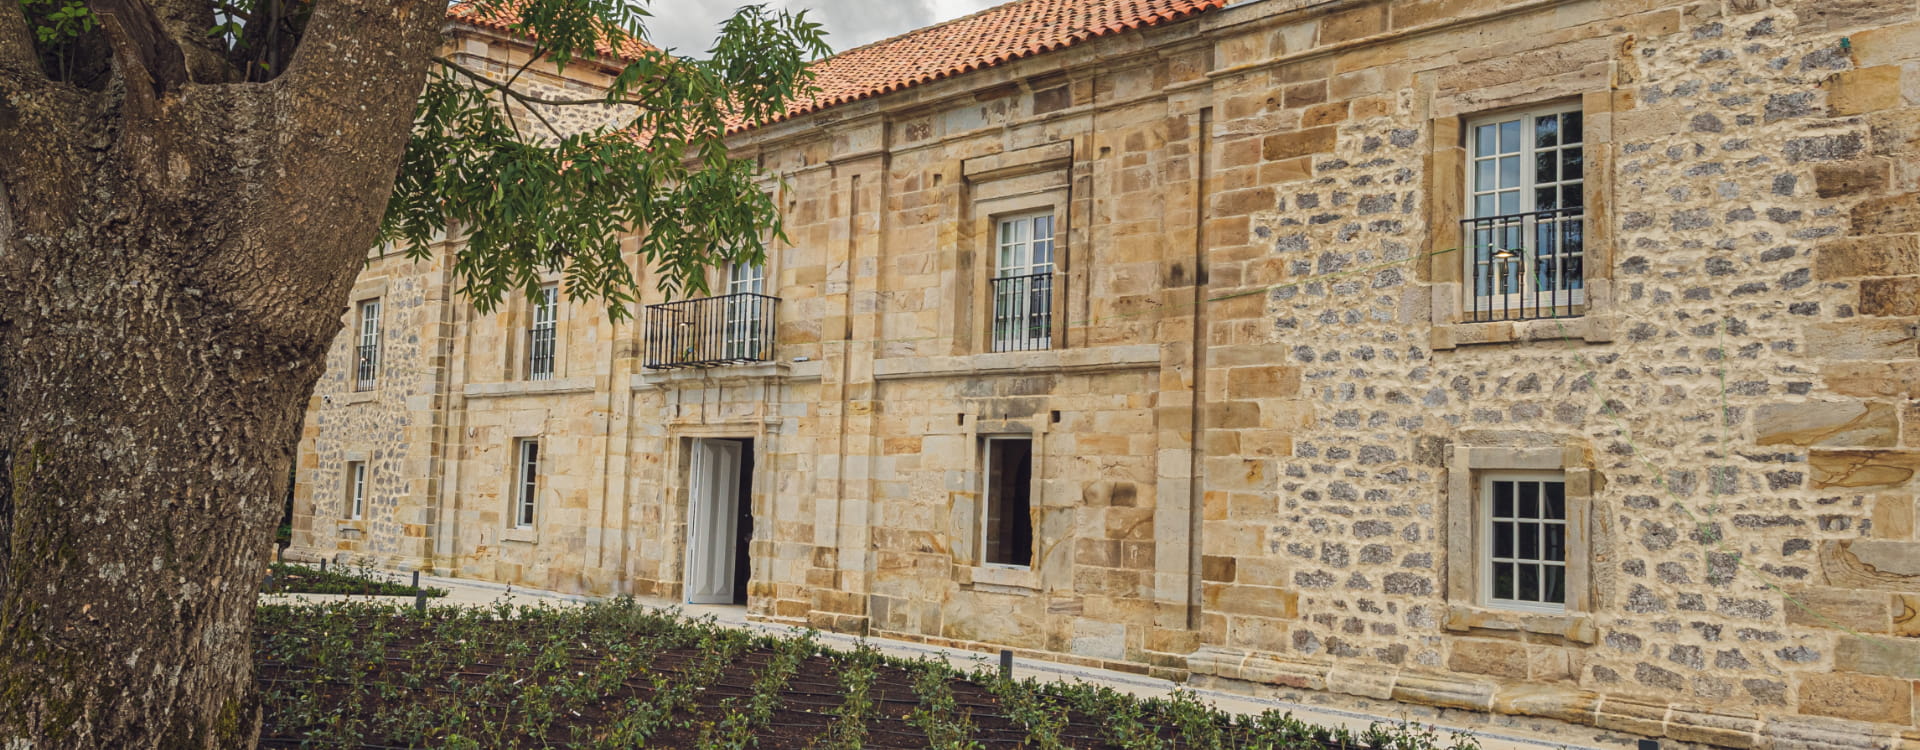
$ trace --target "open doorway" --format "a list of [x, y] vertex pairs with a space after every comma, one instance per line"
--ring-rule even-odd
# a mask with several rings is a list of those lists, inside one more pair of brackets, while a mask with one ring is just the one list
[[685, 584], [685, 601], [694, 604], [745, 604], [751, 571], [750, 544], [753, 535], [752, 486], [754, 448], [752, 439], [692, 439], [689, 472], [689, 514]]

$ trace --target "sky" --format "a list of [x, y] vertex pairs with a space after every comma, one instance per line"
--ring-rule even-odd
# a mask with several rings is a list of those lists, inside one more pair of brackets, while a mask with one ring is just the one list
[[770, 6], [809, 10], [808, 17], [823, 24], [828, 33], [827, 42], [837, 52], [997, 5], [1006, 0], [651, 0], [648, 9], [653, 15], [648, 24], [650, 40], [658, 46], [674, 48], [680, 53], [703, 57], [717, 33], [718, 26], [736, 7], [753, 2], [764, 2]]

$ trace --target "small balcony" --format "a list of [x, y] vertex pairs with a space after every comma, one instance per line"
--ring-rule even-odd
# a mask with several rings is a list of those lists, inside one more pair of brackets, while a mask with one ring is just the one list
[[1462, 229], [1469, 278], [1464, 319], [1471, 321], [1506, 321], [1573, 317], [1583, 314], [1586, 304], [1584, 277], [1584, 215], [1581, 207], [1575, 207], [1463, 220]]
[[379, 359], [379, 344], [363, 344], [356, 347], [355, 382], [354, 390], [359, 391], [372, 390], [377, 384]]
[[1052, 348], [1053, 330], [1053, 272], [999, 277], [991, 280], [993, 303], [991, 327], [993, 352], [1044, 350]]
[[737, 293], [725, 295], [648, 305], [645, 323], [645, 368], [656, 370], [705, 367], [772, 361], [778, 298], [755, 293]]

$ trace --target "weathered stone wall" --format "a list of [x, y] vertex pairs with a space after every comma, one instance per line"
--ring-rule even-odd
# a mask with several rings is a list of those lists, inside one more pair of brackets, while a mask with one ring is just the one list
[[[300, 475], [307, 547], [372, 552], [310, 520], [337, 499], [342, 445], [391, 441], [394, 425], [442, 421], [443, 455], [398, 503], [429, 525], [433, 566], [476, 577], [584, 592], [682, 597], [692, 439], [754, 440], [750, 611], [758, 617], [1278, 689], [1571, 721], [1610, 730], [1737, 746], [1913, 742], [1920, 701], [1920, 554], [1912, 476], [1920, 464], [1920, 243], [1920, 11], [1911, 2], [1261, 1], [864, 100], [740, 134], [737, 147], [766, 166], [788, 238], [769, 253], [766, 292], [780, 297], [774, 361], [717, 368], [647, 370], [645, 328], [567, 305], [560, 374], [539, 384], [517, 378], [525, 304], [484, 317], [455, 302], [441, 314], [446, 384], [372, 417], [316, 402]], [[1562, 319], [1475, 323], [1462, 318], [1465, 118], [1559, 102], [1578, 107], [1585, 119], [1587, 297]], [[1477, 593], [1475, 489], [1486, 471], [1560, 471], [1572, 506], [1567, 612], [1517, 612], [1488, 607]], [[986, 321], [993, 217], [1050, 208], [1060, 221], [1057, 330], [1048, 351], [994, 354]], [[980, 439], [995, 434], [1036, 439], [1036, 564], [1025, 570], [979, 565]], [[551, 461], [537, 534], [504, 534], [512, 439], [539, 435]]]

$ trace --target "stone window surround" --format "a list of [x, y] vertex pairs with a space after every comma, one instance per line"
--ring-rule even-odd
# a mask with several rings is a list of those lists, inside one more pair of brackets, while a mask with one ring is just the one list
[[[1429, 230], [1425, 274], [1430, 283], [1431, 328], [1429, 345], [1436, 350], [1451, 350], [1462, 346], [1530, 341], [1575, 340], [1598, 344], [1613, 341], [1613, 234], [1611, 216], [1613, 184], [1612, 133], [1613, 91], [1593, 91], [1593, 83], [1578, 75], [1546, 80], [1520, 94], [1501, 96], [1478, 90], [1436, 96], [1429, 125], [1431, 149], [1426, 179]], [[1480, 322], [1464, 322], [1465, 295], [1464, 264], [1458, 251], [1464, 245], [1459, 222], [1466, 217], [1467, 121], [1507, 111], [1534, 110], [1569, 104], [1578, 100], [1584, 124], [1585, 201], [1586, 207], [1585, 287], [1585, 314], [1570, 318]]]
[[985, 511], [985, 453], [987, 437], [1026, 437], [1032, 441], [1031, 468], [1030, 514], [1039, 511], [1045, 506], [1046, 437], [1048, 420], [1044, 416], [1019, 420], [983, 420], [977, 415], [968, 415], [966, 435], [972, 449], [969, 453], [970, 485], [979, 489], [971, 493], [975, 501], [972, 515], [966, 521], [964, 543], [953, 544], [953, 550], [964, 550], [964, 559], [957, 553], [953, 564], [961, 570], [960, 583], [976, 591], [1024, 595], [1036, 594], [1043, 589], [1043, 566], [1047, 545], [1042, 537], [1044, 524], [1034, 520], [1032, 529], [1034, 550], [1029, 566], [1021, 567], [983, 563], [983, 541], [980, 517]]
[[510, 428], [505, 436], [507, 460], [502, 479], [502, 499], [504, 505], [500, 524], [502, 542], [539, 543], [539, 531], [546, 514], [540, 511], [542, 507], [552, 508], [551, 487], [537, 486], [534, 520], [532, 527], [516, 526], [520, 473], [520, 446], [524, 440], [540, 441], [540, 459], [543, 465], [548, 457], [548, 447], [544, 439], [544, 425]]
[[1068, 274], [1073, 270], [1073, 245], [1070, 241], [1070, 185], [1073, 154], [1072, 141], [1057, 141], [1012, 151], [963, 160], [961, 170], [968, 194], [965, 204], [970, 210], [963, 223], [960, 247], [976, 258], [970, 273], [971, 286], [980, 291], [963, 297], [950, 314], [960, 317], [953, 328], [966, 338], [963, 351], [979, 354], [993, 354], [990, 299], [997, 249], [998, 222], [1003, 218], [1051, 211], [1053, 219], [1053, 254], [1054, 262], [1052, 350], [1064, 349], [1068, 324], [1065, 318]]
[[[343, 319], [348, 321], [346, 329], [351, 335], [348, 345], [349, 362], [355, 362], [359, 340], [359, 323], [358, 316], [361, 305], [368, 300], [378, 299], [382, 300], [382, 358], [386, 357], [385, 344], [385, 331], [388, 324], [387, 315], [391, 312], [385, 303], [389, 284], [389, 277], [382, 276], [359, 280], [351, 290], [347, 310]], [[330, 397], [342, 405], [373, 401], [385, 383], [385, 362], [381, 362], [382, 367], [373, 387], [362, 390], [353, 381], [353, 368], [348, 369], [348, 385], [342, 392]]]
[[[1458, 440], [1447, 456], [1445, 508], [1445, 598], [1448, 609], [1443, 626], [1447, 631], [1494, 630], [1523, 632], [1559, 636], [1576, 643], [1591, 644], [1597, 637], [1592, 620], [1593, 600], [1592, 502], [1598, 475], [1591, 465], [1588, 448], [1583, 440], [1538, 433], [1509, 433]], [[1481, 553], [1484, 548], [1480, 481], [1485, 475], [1500, 472], [1558, 472], [1564, 476], [1566, 491], [1566, 601], [1563, 613], [1503, 608], [1487, 604], [1481, 590]]]
[[351, 482], [351, 477], [348, 471], [351, 464], [358, 463], [367, 466], [368, 485], [371, 485], [373, 473], [368, 451], [363, 449], [344, 451], [341, 460], [340, 486], [343, 490], [340, 497], [341, 505], [336, 524], [336, 532], [340, 537], [363, 538], [366, 531], [365, 511], [359, 519], [351, 518], [351, 499], [349, 486]]
[[[533, 318], [533, 299], [523, 288], [508, 293], [505, 302], [495, 316], [500, 322], [502, 331], [507, 333], [506, 345], [499, 348], [501, 372], [506, 381], [529, 382], [529, 368], [528, 333], [531, 329]], [[568, 379], [566, 336], [569, 306], [561, 273], [543, 271], [538, 274], [538, 286], [554, 285], [556, 289], [554, 354], [553, 371], [548, 381]]]

